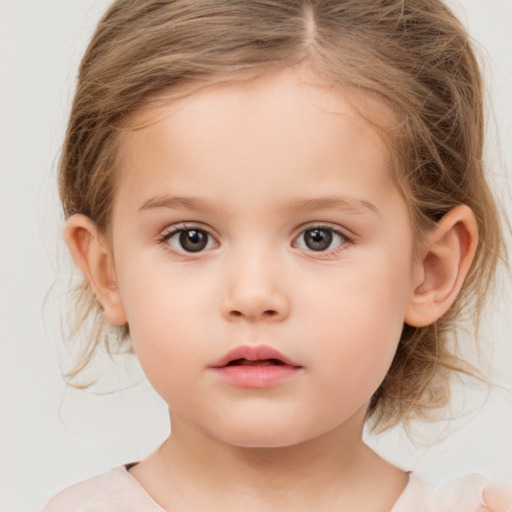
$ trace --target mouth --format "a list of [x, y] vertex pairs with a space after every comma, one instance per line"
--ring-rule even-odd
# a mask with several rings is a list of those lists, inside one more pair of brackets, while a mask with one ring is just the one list
[[249, 360], [244, 358], [240, 358], [235, 360], [230, 361], [226, 366], [265, 366], [282, 365], [286, 364], [284, 362], [278, 359], [272, 359], [274, 358], [269, 359], [259, 360]]
[[271, 347], [263, 345], [253, 346], [240, 346], [229, 352], [209, 367], [219, 379], [228, 384], [244, 388], [269, 388], [285, 382], [299, 374], [303, 367]]
[[301, 368], [302, 366], [270, 346], [264, 345], [250, 346], [244, 345], [235, 348], [226, 354], [210, 366], [210, 368], [217, 368], [233, 366], [271, 366], [284, 365]]

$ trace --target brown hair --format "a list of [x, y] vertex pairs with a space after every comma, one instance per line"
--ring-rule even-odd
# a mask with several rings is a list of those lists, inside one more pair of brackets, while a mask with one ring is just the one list
[[[78, 83], [60, 164], [60, 194], [66, 217], [79, 212], [92, 218], [101, 230], [108, 230], [115, 184], [116, 157], [126, 118], [164, 90], [169, 100], [183, 96], [192, 84], [204, 84], [249, 78], [267, 69], [284, 67], [306, 62], [331, 83], [376, 96], [393, 109], [401, 123], [397, 132], [387, 135], [395, 170], [395, 178], [408, 203], [418, 236], [432, 228], [441, 217], [456, 205], [466, 204], [473, 210], [478, 222], [480, 239], [476, 256], [458, 300], [446, 315], [430, 326], [420, 328], [404, 327], [398, 350], [387, 377], [373, 397], [368, 413], [380, 430], [411, 417], [426, 417], [429, 411], [445, 405], [449, 399], [449, 376], [455, 372], [476, 375], [471, 366], [457, 356], [453, 335], [463, 312], [478, 318], [503, 248], [498, 212], [485, 179], [482, 160], [483, 134], [482, 84], [479, 69], [466, 32], [449, 10], [437, 0], [116, 0], [101, 20], [80, 66]], [[86, 280], [75, 290], [78, 309], [74, 331], [91, 324], [95, 332], [83, 346], [81, 357], [68, 377], [73, 378], [89, 363], [102, 339], [109, 350], [111, 346], [99, 305]], [[121, 339], [129, 344], [128, 327], [121, 332]]]

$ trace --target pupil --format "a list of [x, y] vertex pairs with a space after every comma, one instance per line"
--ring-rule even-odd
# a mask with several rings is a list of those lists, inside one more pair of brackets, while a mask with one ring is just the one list
[[188, 230], [181, 232], [179, 237], [181, 246], [188, 252], [197, 252], [202, 250], [206, 247], [207, 243], [207, 236], [204, 232], [197, 230]]
[[305, 243], [308, 248], [314, 251], [323, 251], [327, 249], [331, 244], [333, 237], [331, 230], [317, 229], [313, 229], [305, 231]]

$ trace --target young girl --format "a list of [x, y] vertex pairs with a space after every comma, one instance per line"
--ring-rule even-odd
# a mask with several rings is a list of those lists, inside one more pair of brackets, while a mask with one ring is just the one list
[[254, 1], [198, 0], [117, 0], [103, 17], [83, 60], [60, 167], [60, 192], [66, 217], [65, 234], [71, 253], [86, 278], [78, 296], [77, 319], [95, 330], [75, 372], [86, 367], [101, 344], [107, 324], [114, 325], [125, 344], [131, 344], [150, 382], [170, 407], [171, 435], [153, 455], [66, 489], [50, 501], [44, 511], [235, 511], [441, 511], [512, 510], [512, 502], [477, 473], [434, 487], [383, 459], [361, 441], [365, 422], [377, 431], [430, 414], [448, 404], [450, 375], [477, 373], [455, 353], [454, 333], [463, 315], [479, 314], [503, 249], [497, 211], [483, 174], [482, 90], [479, 71], [462, 26], [438, 0], [258, 0]]

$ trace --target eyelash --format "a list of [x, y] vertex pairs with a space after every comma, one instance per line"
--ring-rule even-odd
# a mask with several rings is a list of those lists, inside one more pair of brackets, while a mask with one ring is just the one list
[[307, 232], [320, 231], [329, 232], [331, 236], [331, 244], [336, 236], [340, 239], [340, 240], [337, 246], [332, 249], [320, 250], [316, 251], [310, 248], [303, 248], [307, 252], [315, 255], [320, 258], [328, 258], [336, 255], [341, 251], [345, 249], [348, 244], [353, 244], [353, 239], [347, 236], [346, 234], [332, 226], [327, 224], [314, 224], [301, 228], [299, 235], [294, 238], [293, 246], [297, 247], [296, 243], [300, 238], [304, 237]]
[[[347, 244], [352, 244], [354, 241], [338, 229], [326, 224], [313, 224], [302, 228], [298, 235], [294, 237], [292, 244], [293, 247], [301, 249], [309, 253], [315, 254], [320, 258], [326, 258], [334, 256], [344, 249]], [[208, 230], [200, 226], [182, 224], [172, 228], [161, 235], [158, 242], [174, 253], [182, 257], [189, 257], [194, 255], [198, 255], [213, 247], [208, 247], [212, 240], [218, 245], [215, 237], [208, 232]], [[317, 230], [330, 233], [331, 239], [329, 244], [330, 246], [335, 236], [340, 239], [338, 245], [333, 249], [327, 250], [316, 250], [306, 247], [298, 247], [297, 241], [307, 233]], [[196, 251], [190, 250], [186, 250], [180, 242], [181, 249], [173, 246], [169, 241], [179, 234], [193, 231], [206, 235], [207, 239], [205, 247], [200, 248]]]
[[[200, 254], [209, 246], [211, 241], [216, 239], [204, 228], [199, 226], [183, 224], [178, 226], [173, 227], [169, 231], [165, 231], [159, 239], [158, 242], [163, 245], [169, 250], [178, 255], [184, 257], [190, 257], [191, 255]], [[177, 235], [182, 233], [191, 232], [193, 231], [204, 234], [208, 237], [207, 242], [205, 247], [197, 251], [188, 251], [183, 248], [181, 250], [171, 245], [170, 240]]]

